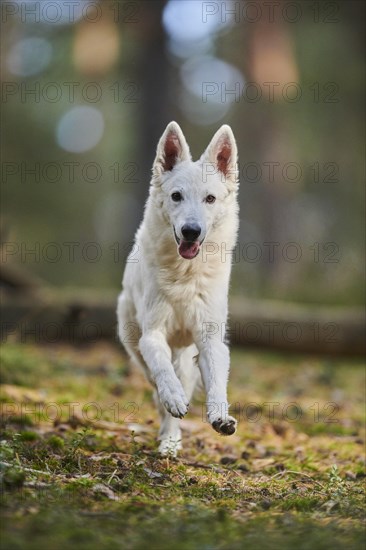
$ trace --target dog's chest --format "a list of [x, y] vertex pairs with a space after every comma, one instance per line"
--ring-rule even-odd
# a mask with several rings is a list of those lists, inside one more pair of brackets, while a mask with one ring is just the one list
[[173, 304], [171, 302], [171, 314], [168, 316], [166, 329], [168, 342], [171, 347], [186, 347], [193, 343], [194, 337], [199, 331], [202, 324], [204, 305], [202, 299], [198, 296], [194, 296], [188, 301], [180, 301]]
[[209, 289], [210, 287], [205, 276], [195, 276], [197, 277], [174, 278], [170, 278], [169, 282], [164, 287], [164, 293], [170, 307], [170, 313], [167, 319], [167, 334], [170, 345], [174, 347], [187, 346], [191, 344], [193, 340], [193, 335], [199, 331], [205, 318], [209, 316], [209, 304], [211, 299]]
[[188, 262], [174, 259], [170, 262], [160, 266], [156, 273], [157, 292], [162, 300], [162, 306], [159, 312], [164, 314], [159, 317], [159, 321], [163, 323], [168, 342], [173, 347], [182, 347], [190, 345], [193, 341], [199, 337], [205, 322], [213, 322], [213, 312], [222, 309], [222, 316], [225, 317], [227, 297], [227, 286], [230, 265], [220, 264], [216, 266], [217, 262]]
[[159, 285], [161, 290], [173, 308], [177, 315], [185, 314], [191, 316], [192, 312], [198, 308], [202, 309], [202, 307], [209, 298], [210, 281], [212, 274], [206, 269], [199, 269], [188, 266], [188, 269], [180, 269], [162, 270], [159, 274]]

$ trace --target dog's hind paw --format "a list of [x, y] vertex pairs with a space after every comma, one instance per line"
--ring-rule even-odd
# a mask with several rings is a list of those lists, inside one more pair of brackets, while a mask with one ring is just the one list
[[163, 439], [162, 439], [159, 446], [159, 453], [163, 456], [167, 456], [176, 457], [178, 452], [178, 451], [182, 449], [181, 438], [178, 439], [171, 437]]
[[234, 434], [236, 430], [237, 424], [237, 423], [236, 419], [230, 416], [225, 417], [227, 418], [220, 418], [212, 422], [212, 426], [214, 429], [216, 431], [222, 435], [228, 436]]

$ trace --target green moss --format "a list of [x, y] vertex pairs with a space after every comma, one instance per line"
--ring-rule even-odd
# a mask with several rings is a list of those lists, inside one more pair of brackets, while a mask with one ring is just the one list
[[305, 431], [310, 435], [326, 434], [333, 435], [346, 436], [355, 434], [355, 427], [350, 427], [344, 426], [338, 423], [317, 423], [309, 426]]
[[34, 426], [34, 421], [32, 417], [28, 414], [22, 413], [24, 414], [19, 415], [15, 415], [11, 416], [8, 418], [8, 422], [12, 424], [18, 425], [19, 427]]
[[19, 467], [10, 467], [6, 468], [2, 476], [2, 482], [6, 488], [11, 489], [15, 489], [21, 487], [24, 483], [26, 476], [25, 472]]
[[61, 508], [59, 503], [51, 510], [43, 507], [36, 516], [20, 516], [12, 525], [5, 528], [3, 543], [6, 547], [36, 549], [46, 546], [56, 550], [75, 545], [81, 550], [112, 550], [122, 548], [142, 550], [147, 547], [157, 550], [193, 550], [199, 548], [209, 549], [238, 550], [245, 548], [249, 550], [260, 548], [266, 550], [277, 548], [291, 550], [295, 547], [304, 550], [314, 548], [321, 550], [350, 548], [352, 550], [362, 547], [363, 533], [361, 529], [346, 530], [335, 523], [325, 524], [320, 521], [305, 520], [288, 514], [282, 519], [277, 516], [273, 516], [267, 511], [255, 518], [233, 519], [225, 508], [211, 511], [199, 506], [176, 506], [173, 515], [166, 507], [156, 506], [149, 509], [136, 503], [135, 506], [116, 504], [103, 513], [100, 509], [89, 510], [85, 509], [83, 515], [78, 514], [71, 503], [69, 510]]
[[[40, 547], [89, 549], [146, 548], [192, 550], [196, 548], [212, 549], [273, 548], [289, 549], [357, 548], [360, 544], [361, 522], [364, 510], [363, 474], [362, 391], [363, 372], [356, 363], [341, 361], [328, 364], [322, 359], [234, 351], [229, 393], [240, 417], [238, 436], [222, 439], [201, 420], [202, 397], [195, 400], [184, 432], [184, 450], [178, 459], [161, 458], [156, 452], [157, 415], [152, 404], [150, 387], [137, 374], [121, 381], [119, 352], [110, 350], [112, 366], [102, 370], [98, 346], [80, 351], [61, 347], [56, 350], [13, 345], [8, 355], [9, 372], [15, 370], [18, 364], [29, 382], [37, 386], [36, 379], [64, 412], [56, 425], [44, 412], [31, 415], [34, 431], [20, 418], [5, 423], [0, 450], [3, 467], [4, 510], [8, 521], [4, 531], [6, 547], [31, 549]], [[336, 425], [314, 421], [314, 402], [322, 413], [330, 413], [326, 407], [337, 388], [342, 388]], [[109, 420], [110, 424], [84, 426], [83, 404], [98, 403], [101, 420]], [[296, 423], [285, 421], [281, 416], [282, 407], [297, 401], [304, 413]], [[128, 403], [136, 402], [137, 430], [132, 435], [128, 429]], [[262, 416], [257, 422], [247, 420], [243, 412], [246, 403], [255, 403]], [[273, 419], [267, 419], [265, 402], [281, 402]], [[110, 394], [114, 383], [124, 387], [121, 395]], [[67, 413], [70, 403], [78, 403], [74, 417]], [[47, 378], [40, 376], [45, 365], [49, 369]]]
[[29, 442], [31, 441], [35, 441], [40, 438], [39, 437], [39, 436], [36, 432], [32, 431], [24, 431], [19, 434], [19, 440], [25, 442], [25, 441]]
[[321, 499], [311, 496], [288, 496], [282, 505], [282, 509], [287, 511], [288, 510], [295, 510], [301, 512], [308, 512], [320, 507], [319, 506], [320, 502], [321, 504]]
[[[13, 447], [9, 441], [3, 440], [0, 443], [0, 458], [5, 461], [11, 460], [15, 457], [15, 452]], [[7, 435], [10, 439], [12, 436], [12, 434], [7, 434]]]
[[56, 435], [52, 435], [47, 439], [47, 443], [52, 449], [56, 450], [63, 449], [65, 445], [65, 440], [60, 437]]
[[38, 386], [40, 381], [43, 377], [47, 377], [50, 373], [51, 368], [37, 352], [28, 347], [28, 353], [24, 353], [22, 346], [14, 344], [7, 344], [2, 346], [1, 357], [1, 366], [0, 383], [5, 384], [12, 384], [24, 386], [34, 387]]

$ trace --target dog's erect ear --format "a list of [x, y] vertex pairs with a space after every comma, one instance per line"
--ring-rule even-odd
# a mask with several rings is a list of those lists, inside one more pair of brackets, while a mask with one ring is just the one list
[[156, 156], [153, 166], [153, 179], [157, 178], [165, 172], [173, 170], [174, 166], [178, 163], [185, 160], [191, 160], [191, 157], [188, 145], [186, 141], [183, 133], [180, 127], [176, 122], [173, 121], [168, 124], [158, 144]]
[[[237, 170], [237, 148], [234, 136], [230, 126], [224, 124], [215, 134], [201, 158], [204, 164], [206, 163], [213, 164], [216, 171], [220, 172], [227, 182], [233, 184], [237, 184], [237, 179], [238, 175]], [[207, 175], [213, 172], [209, 169], [207, 167], [206, 172]]]

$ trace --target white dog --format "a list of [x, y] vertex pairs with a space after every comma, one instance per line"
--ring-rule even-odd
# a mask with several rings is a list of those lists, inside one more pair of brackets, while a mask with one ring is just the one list
[[236, 420], [228, 414], [227, 387], [230, 360], [222, 329], [227, 319], [228, 288], [231, 269], [231, 252], [235, 245], [238, 227], [237, 178], [237, 148], [231, 128], [225, 124], [219, 129], [199, 160], [193, 163], [184, 135], [178, 124], [172, 121], [165, 130], [158, 144], [150, 190], [142, 223], [136, 234], [134, 248], [129, 257], [123, 279], [123, 290], [119, 297], [117, 313], [119, 337], [134, 362], [142, 366], [148, 378], [155, 388], [155, 396], [162, 419], [159, 435], [161, 453], [174, 455], [181, 446], [180, 419], [187, 413], [190, 400], [198, 381], [202, 378], [206, 394], [207, 418], [216, 431], [224, 435], [232, 435], [236, 429]]

